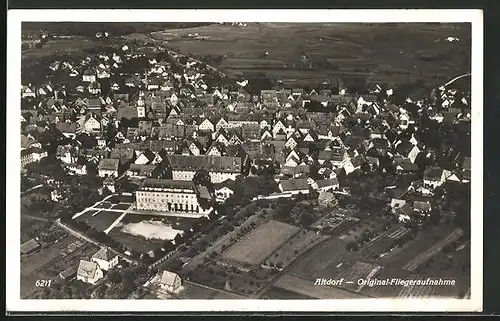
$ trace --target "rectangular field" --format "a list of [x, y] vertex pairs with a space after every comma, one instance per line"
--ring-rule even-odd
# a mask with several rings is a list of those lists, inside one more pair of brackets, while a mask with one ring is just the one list
[[164, 242], [163, 240], [149, 239], [149, 240], [145, 238], [140, 236], [136, 236], [128, 233], [123, 232], [120, 227], [116, 227], [107, 234], [125, 247], [125, 248], [139, 253], [143, 253], [151, 251], [156, 249], [162, 246]]
[[291, 225], [275, 221], [269, 221], [248, 234], [246, 237], [236, 243], [223, 253], [223, 257], [230, 260], [252, 264], [259, 264], [267, 257], [282, 245], [286, 241], [300, 230], [298, 227]]
[[84, 221], [90, 226], [94, 228], [99, 231], [103, 231], [107, 229], [122, 213], [102, 210], [97, 212], [92, 213], [87, 213], [77, 218], [78, 221]]

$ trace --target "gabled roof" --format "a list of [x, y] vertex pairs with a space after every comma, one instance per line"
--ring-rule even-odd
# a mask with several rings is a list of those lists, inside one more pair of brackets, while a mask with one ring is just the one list
[[432, 210], [431, 209], [431, 204], [428, 202], [419, 201], [415, 201], [413, 204], [413, 208], [416, 210], [424, 212]]
[[469, 157], [465, 157], [461, 165], [462, 169], [465, 170], [471, 170], [471, 158]]
[[287, 180], [284, 180], [280, 181], [281, 188], [283, 192], [300, 190], [304, 190], [309, 188], [308, 180], [306, 179], [291, 179]]
[[42, 149], [37, 147], [29, 147], [31, 148], [21, 150], [21, 157], [32, 154], [40, 154], [46, 152]]
[[242, 168], [242, 161], [240, 157], [216, 156], [199, 156], [177, 155], [169, 155], [168, 158], [170, 164], [173, 170], [198, 170], [203, 168], [208, 171], [223, 172], [228, 172], [232, 173], [237, 172], [241, 172]]
[[150, 161], [154, 160], [155, 156], [155, 154], [150, 150], [148, 149], [144, 151], [141, 155], [145, 156], [146, 158]]
[[222, 182], [214, 184], [214, 188], [217, 190], [223, 188], [227, 188], [233, 190], [234, 190], [235, 183], [234, 181], [230, 179], [227, 179]]
[[362, 145], [364, 141], [364, 138], [360, 136], [353, 135], [349, 135], [345, 137], [344, 142], [345, 145], [348, 146], [352, 148], [356, 148]]
[[167, 179], [160, 179], [148, 178], [143, 181], [141, 185], [141, 189], [154, 188], [163, 188], [180, 189], [189, 190], [194, 192], [194, 185], [191, 181], [187, 181]]
[[101, 159], [99, 163], [99, 169], [102, 170], [110, 170], [117, 171], [119, 166], [119, 159], [115, 159], [106, 158], [102, 159]]
[[332, 159], [332, 151], [326, 150], [320, 150], [318, 154], [318, 158], [319, 160], [323, 160], [327, 161], [331, 159]]
[[402, 162], [398, 165], [399, 167], [400, 165], [402, 170], [407, 172], [416, 171], [418, 170], [418, 168], [417, 164], [413, 163], [409, 160], [407, 159], [405, 159], [401, 161]]
[[350, 159], [351, 163], [354, 167], [357, 167], [363, 164], [364, 162], [364, 161], [363, 157], [359, 156], [356, 156]]
[[133, 159], [134, 157], [134, 150], [131, 148], [114, 148], [110, 153], [110, 157], [108, 158], [114, 159], [128, 161]]
[[56, 123], [56, 128], [62, 133], [76, 133], [77, 129], [77, 125], [76, 123], [62, 122], [58, 122], [60, 123]]
[[27, 136], [23, 135], [21, 135], [21, 148], [28, 148], [33, 144], [37, 143], [37, 141]]
[[41, 246], [40, 245], [35, 239], [30, 239], [30, 240], [22, 244], [21, 243], [20, 250], [22, 254], [23, 252], [23, 254], [34, 250]]
[[316, 132], [314, 131], [316, 130], [310, 129], [306, 135], [305, 135], [304, 139], [308, 136], [310, 136], [314, 141], [318, 140], [318, 136]]
[[175, 273], [168, 271], [164, 270], [161, 277], [160, 283], [169, 286], [173, 286], [175, 283], [176, 279], [180, 279], [180, 277]]
[[93, 258], [91, 259], [98, 259], [106, 261], [109, 261], [118, 255], [112, 253], [108, 248], [104, 247], [103, 247], [91, 257]]
[[389, 143], [387, 139], [381, 138], [375, 138], [371, 140], [372, 145], [373, 143], [374, 148], [381, 149], [385, 149], [389, 148]]
[[326, 187], [339, 185], [338, 177], [337, 179], [335, 176], [335, 178], [319, 180], [316, 181], [318, 188], [322, 188]]
[[434, 167], [430, 167], [432, 168], [427, 168], [424, 172], [424, 179], [433, 181], [440, 180], [443, 170], [442, 168]]
[[97, 263], [84, 260], [80, 260], [80, 263], [77, 271], [77, 275], [86, 278], [94, 279], [96, 272], [99, 267], [98, 267]]
[[157, 164], [148, 164], [144, 165], [140, 164], [131, 164], [129, 170], [130, 171], [136, 173], [141, 176], [150, 176], [155, 170], [158, 166]]
[[413, 150], [414, 146], [411, 142], [404, 140], [406, 141], [403, 141], [396, 146], [396, 151], [400, 154], [404, 156], [408, 156], [409, 153]]

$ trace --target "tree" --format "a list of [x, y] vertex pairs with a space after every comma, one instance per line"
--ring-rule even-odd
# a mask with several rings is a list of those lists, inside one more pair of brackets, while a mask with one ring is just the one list
[[154, 255], [155, 258], [157, 259], [163, 256], [164, 256], [165, 252], [160, 248], [158, 248], [153, 251]]
[[210, 175], [208, 171], [204, 169], [199, 169], [195, 174], [193, 178], [193, 183], [197, 185], [208, 186], [212, 185], [211, 179]]
[[112, 283], [117, 284], [122, 282], [122, 277], [119, 272], [115, 271], [117, 270], [113, 270], [108, 273], [108, 278]]
[[435, 207], [431, 209], [430, 216], [430, 220], [433, 225], [437, 225], [440, 223], [441, 217], [441, 212], [438, 208], [437, 210]]
[[348, 244], [347, 242], [345, 249], [350, 252], [353, 251], [357, 251], [358, 249], [358, 244], [356, 242], [352, 241], [351, 240]]

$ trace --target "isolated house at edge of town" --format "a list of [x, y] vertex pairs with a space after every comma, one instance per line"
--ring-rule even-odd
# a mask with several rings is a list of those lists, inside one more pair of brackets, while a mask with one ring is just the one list
[[103, 272], [102, 270], [97, 263], [84, 260], [80, 260], [79, 266], [77, 272], [77, 280], [79, 280], [86, 283], [93, 284], [97, 283], [99, 280], [103, 278]]

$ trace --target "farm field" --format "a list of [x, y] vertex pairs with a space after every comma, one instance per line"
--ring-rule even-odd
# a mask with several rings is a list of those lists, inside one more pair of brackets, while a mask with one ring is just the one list
[[456, 229], [443, 239], [430, 248], [423, 252], [418, 255], [404, 266], [403, 265], [403, 269], [410, 271], [414, 271], [421, 265], [428, 261], [432, 257], [437, 254], [446, 246], [452, 242], [456, 241], [463, 233], [461, 229]]
[[394, 268], [402, 268], [411, 262], [418, 263], [414, 260], [421, 255], [425, 254], [425, 252], [433, 248], [442, 240], [455, 231], [456, 227], [449, 225], [444, 225], [444, 224], [437, 227], [431, 227], [418, 233], [415, 239], [408, 242], [402, 247], [396, 249], [377, 261], [379, 264], [388, 265]]
[[35, 284], [36, 280], [41, 279], [51, 280], [61, 272], [72, 266], [78, 266], [80, 259], [89, 259], [99, 248], [96, 246], [71, 236], [68, 236], [57, 243], [51, 245], [21, 259], [21, 296], [25, 298], [30, 296], [28, 294], [35, 290]]
[[298, 227], [275, 221], [270, 221], [258, 227], [232, 246], [222, 254], [223, 258], [235, 261], [251, 264], [259, 264], [267, 257], [277, 249], [287, 240], [300, 230]]
[[278, 280], [274, 285], [276, 287], [281, 288], [288, 291], [294, 292], [310, 297], [320, 299], [360, 299], [367, 298], [369, 297], [360, 294], [347, 291], [337, 287], [329, 286], [318, 286], [314, 285], [315, 279], [310, 280], [301, 278], [290, 274], [286, 274]]
[[[212, 55], [224, 55], [228, 58], [222, 61], [221, 67], [230, 73], [256, 72], [255, 68], [259, 68], [259, 61], [266, 59], [271, 61], [269, 69], [260, 70], [272, 78], [305, 79], [309, 77], [326, 78], [351, 74], [363, 79], [370, 77], [374, 81], [379, 77], [386, 81], [396, 83], [399, 79], [391, 80], [391, 75], [378, 74], [379, 70], [393, 70], [408, 80], [409, 76], [415, 79], [419, 78], [433, 84], [441, 81], [438, 77], [452, 77], [457, 72], [468, 72], [470, 58], [465, 53], [470, 45], [470, 26], [432, 25], [420, 23], [405, 24], [373, 24], [369, 26], [356, 23], [248, 23], [246, 27], [213, 24], [196, 28], [176, 29], [151, 33], [152, 38], [168, 42], [168, 46], [197, 56]], [[310, 71], [293, 69], [293, 66], [300, 67], [302, 53], [307, 54], [314, 64], [328, 61], [330, 68], [322, 68], [314, 71], [312, 76]], [[453, 43], [446, 42], [445, 38], [450, 36], [458, 37], [461, 41]], [[290, 68], [284, 69], [283, 60]]]
[[32, 48], [22, 51], [22, 59], [30, 60], [34, 59], [38, 59], [42, 57], [57, 54], [65, 54], [63, 53], [72, 54], [83, 54], [85, 50], [91, 49], [103, 45], [102, 43], [83, 37], [79, 37], [75, 36], [67, 39], [51, 39], [45, 44], [40, 48]]
[[443, 251], [439, 253], [433, 258], [419, 267], [416, 272], [423, 276], [449, 278], [455, 278], [457, 283], [454, 295], [462, 297], [466, 293], [471, 281], [470, 264], [470, 246], [467, 244], [458, 248], [453, 247], [449, 250]]
[[470, 245], [466, 244], [458, 247], [452, 247], [448, 250], [444, 250], [439, 253], [432, 259], [423, 264], [416, 269], [416, 272], [423, 275], [430, 275], [434, 276], [438, 275], [444, 277], [451, 275], [459, 275], [465, 277], [470, 277]]

